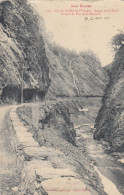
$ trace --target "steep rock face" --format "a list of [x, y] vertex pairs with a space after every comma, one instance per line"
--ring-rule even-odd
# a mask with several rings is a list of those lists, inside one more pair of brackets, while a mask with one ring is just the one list
[[93, 137], [99, 140], [102, 138], [106, 141], [110, 142], [113, 151], [124, 151], [124, 46], [122, 46], [116, 54], [115, 59], [113, 63], [111, 68], [110, 81], [105, 91], [105, 94], [103, 98], [103, 104], [96, 119], [96, 123], [95, 128], [96, 126], [96, 131]]
[[30, 6], [25, 1], [21, 0], [5, 0], [0, 2], [0, 98], [5, 102], [20, 102], [21, 94], [21, 88], [24, 84], [24, 101], [30, 101], [36, 98], [36, 93], [38, 98], [42, 99], [47, 91], [48, 87], [50, 83], [49, 76], [48, 62], [47, 58], [45, 54], [45, 48], [43, 39], [39, 29], [38, 17], [35, 14]]
[[104, 92], [105, 87], [108, 81], [108, 75], [105, 70], [101, 67], [100, 63], [94, 58], [89, 55], [87, 55], [81, 56], [77, 55], [70, 57], [67, 56], [58, 51], [56, 54], [46, 45], [46, 53], [49, 60], [49, 67], [50, 73], [51, 85], [48, 91], [47, 96], [48, 97], [53, 97], [51, 96], [60, 97], [64, 97], [85, 96], [102, 96]]
[[70, 119], [70, 114], [68, 108], [61, 102], [44, 102], [41, 106], [35, 105], [31, 107], [30, 105], [25, 107], [20, 107], [19, 110], [19, 114], [22, 119], [27, 123], [25, 124], [30, 124], [33, 128], [35, 133], [34, 134], [35, 137], [38, 138], [40, 145], [44, 145], [45, 143], [44, 136], [40, 136], [40, 135], [42, 132], [43, 131], [46, 136], [49, 131], [50, 131], [51, 135], [54, 131], [55, 132], [61, 137], [74, 145], [75, 145], [75, 138], [76, 134], [74, 130], [73, 124]]
[[[25, 1], [17, 0], [18, 1], [12, 0], [5, 0], [0, 2], [0, 32], [1, 38], [0, 45], [1, 51], [0, 62], [1, 66], [0, 70], [2, 75], [0, 79], [0, 99], [5, 102], [20, 102], [22, 93], [21, 88], [24, 87], [24, 102], [41, 99], [45, 96], [49, 85], [50, 85], [46, 98], [48, 99], [56, 97], [63, 97], [86, 96], [102, 96], [107, 82], [108, 80], [108, 76], [105, 70], [101, 67], [99, 62], [94, 58], [89, 55], [80, 56], [76, 55], [68, 57], [68, 55], [62, 53], [61, 50], [56, 51], [52, 49], [48, 43], [46, 38], [45, 25], [44, 21], [41, 17], [39, 22], [39, 17], [29, 5]], [[51, 86], [50, 83], [50, 78], [51, 80]]]
[[64, 48], [58, 45], [57, 45], [51, 41], [51, 37], [49, 40], [49, 34], [46, 33], [45, 23], [44, 18], [40, 17], [39, 25], [44, 39], [45, 45], [46, 55], [49, 61], [49, 75], [51, 80], [51, 84], [49, 88], [48, 92], [46, 96], [47, 99], [52, 98], [50, 99], [57, 97], [65, 97], [86, 96], [103, 96], [105, 87], [108, 82], [109, 78], [107, 73], [105, 69], [101, 66], [100, 61], [96, 59], [97, 58], [89, 53], [84, 52], [83, 54], [79, 55], [75, 52]]
[[108, 74], [109, 76], [111, 74], [111, 70], [112, 64], [113, 63], [109, 64], [106, 66], [104, 68]]

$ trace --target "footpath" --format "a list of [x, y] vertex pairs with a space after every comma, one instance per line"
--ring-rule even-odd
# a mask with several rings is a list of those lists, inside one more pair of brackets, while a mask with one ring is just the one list
[[[72, 170], [68, 168], [64, 167], [61, 166], [61, 162], [60, 159], [64, 158], [64, 153], [61, 152], [52, 148], [47, 148], [43, 146], [39, 146], [38, 142], [35, 141], [31, 133], [27, 131], [27, 129], [20, 120], [17, 115], [16, 110], [17, 107], [12, 108], [12, 109], [10, 113], [10, 117], [13, 124], [13, 127], [17, 135], [17, 137], [20, 143], [20, 148], [23, 152], [25, 159], [24, 168], [22, 171], [22, 182], [19, 189], [18, 194], [21, 195], [24, 193], [28, 194], [32, 194], [39, 195], [37, 194], [48, 195], [46, 194], [53, 195], [80, 195], [84, 194], [87, 195], [91, 195], [90, 191], [87, 188], [80, 178], [80, 176]], [[52, 163], [54, 158], [55, 161], [55, 158], [57, 163], [60, 166], [56, 166], [56, 165]]]

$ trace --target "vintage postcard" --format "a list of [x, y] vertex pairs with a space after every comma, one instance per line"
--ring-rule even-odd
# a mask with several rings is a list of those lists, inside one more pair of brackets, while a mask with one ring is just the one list
[[0, 0], [0, 195], [124, 195], [124, 21], [124, 1], [118, 0], [84, 0], [80, 1], [62, 0]]

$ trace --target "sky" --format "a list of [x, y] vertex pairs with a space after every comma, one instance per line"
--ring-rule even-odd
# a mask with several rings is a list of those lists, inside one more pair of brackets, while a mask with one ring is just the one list
[[[113, 61], [114, 53], [111, 44], [111, 40], [113, 36], [120, 32], [118, 31], [124, 29], [124, 1], [116, 0], [111, 0], [103, 1], [90, 2], [82, 1], [61, 1], [63, 0], [58, 1], [52, 0], [48, 1], [42, 0], [28, 0], [37, 11], [45, 20], [46, 32], [50, 32], [54, 35], [53, 40], [60, 45], [66, 48], [74, 49], [78, 52], [87, 50], [91, 50], [99, 57], [102, 66], [107, 65]], [[77, 9], [83, 9], [87, 10], [89, 8], [73, 8], [70, 6], [80, 6], [81, 4], [85, 6], [86, 5], [90, 5], [93, 7], [89, 9], [94, 13], [94, 10], [108, 10], [112, 12], [102, 13], [102, 17], [100, 20], [96, 15], [92, 16], [76, 15], [71, 15], [67, 16], [65, 15], [61, 15], [60, 10], [67, 10], [66, 13], [70, 13], [67, 11], [70, 9], [74, 10]], [[88, 19], [87, 21], [85, 18], [86, 16]], [[59, 10], [56, 13], [55, 10]], [[115, 10], [113, 11], [110, 10]]]

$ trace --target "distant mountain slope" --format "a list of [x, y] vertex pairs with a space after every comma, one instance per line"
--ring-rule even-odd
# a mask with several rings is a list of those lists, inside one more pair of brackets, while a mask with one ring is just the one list
[[112, 66], [112, 62], [111, 64], [109, 64], [106, 66], [104, 68], [109, 75], [110, 75]]
[[51, 83], [47, 95], [47, 97], [51, 97], [53, 96], [57, 97], [82, 96], [103, 96], [104, 90], [108, 81], [108, 76], [107, 72], [103, 69], [97, 59], [89, 54], [89, 55], [84, 53], [84, 55], [73, 54], [73, 52], [67, 53], [66, 55], [66, 48], [64, 52], [63, 50], [65, 49], [58, 46], [53, 47], [52, 50], [46, 43], [46, 53], [49, 60], [49, 67]]
[[51, 38], [49, 38], [49, 34], [46, 33], [45, 21], [41, 16], [39, 20], [40, 29], [42, 33], [44, 39], [45, 45], [46, 55], [49, 61], [49, 75], [51, 80], [51, 84], [48, 91], [46, 99], [47, 98], [64, 97], [85, 96], [103, 96], [105, 87], [108, 82], [109, 79], [108, 74], [104, 68], [101, 65], [99, 61], [92, 52], [82, 52], [78, 55], [75, 51], [64, 48], [51, 41]]

